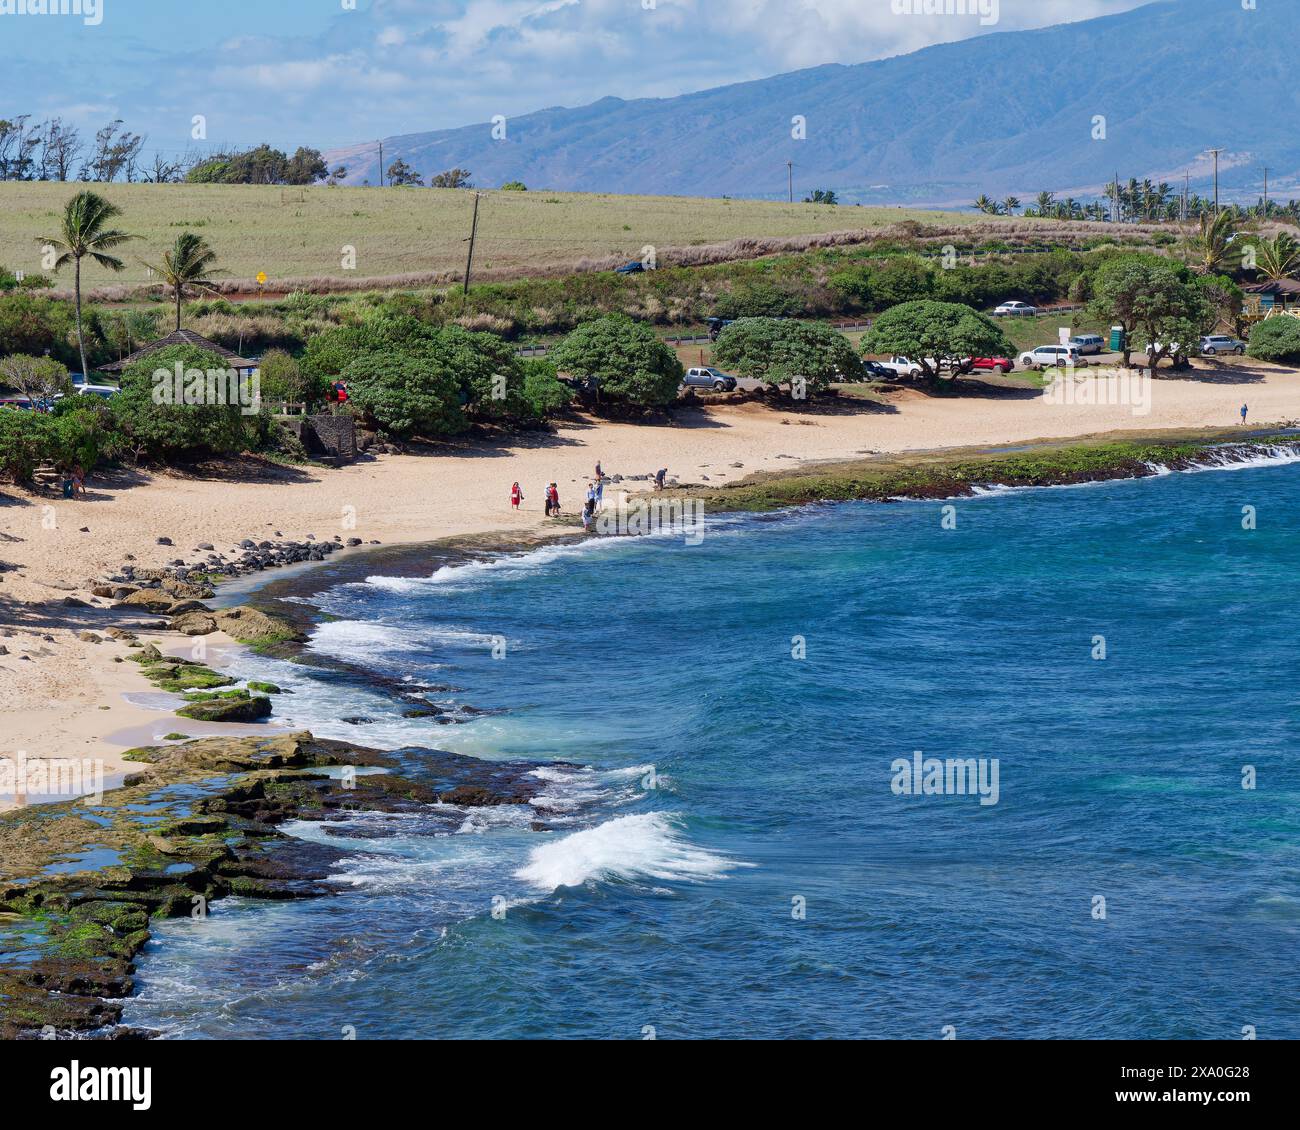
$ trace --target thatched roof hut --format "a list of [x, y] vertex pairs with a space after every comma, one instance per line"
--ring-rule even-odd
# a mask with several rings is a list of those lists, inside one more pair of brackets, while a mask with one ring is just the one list
[[214, 354], [224, 360], [228, 368], [243, 372], [258, 368], [258, 362], [248, 360], [190, 330], [182, 329], [143, 347], [123, 360], [110, 363], [99, 367], [100, 372], [121, 373], [139, 361], [169, 347], [180, 345], [194, 346]]

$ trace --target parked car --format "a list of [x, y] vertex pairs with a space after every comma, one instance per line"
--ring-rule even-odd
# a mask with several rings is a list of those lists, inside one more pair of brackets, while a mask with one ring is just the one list
[[925, 372], [920, 364], [902, 356], [894, 356], [889, 359], [878, 363], [895, 377], [916, 378], [921, 377]]
[[968, 359], [967, 364], [971, 371], [996, 371], [1002, 374], [1007, 374], [1015, 368], [1015, 362], [1009, 358], [1001, 357], [994, 357], [990, 358], [978, 358]]
[[718, 317], [710, 317], [706, 320], [709, 327], [709, 335], [711, 340], [716, 341], [726, 327], [734, 323], [734, 319], [726, 319]]
[[1038, 308], [1017, 300], [1001, 303], [993, 312], [994, 316], [1033, 316], [1039, 313]]
[[645, 268], [644, 264], [640, 261], [631, 261], [616, 269], [616, 273], [623, 274], [630, 274], [643, 272]]
[[120, 392], [120, 387], [107, 385], [90, 383], [82, 373], [70, 373], [69, 378], [77, 395], [94, 395], [106, 399]]
[[1208, 356], [1213, 356], [1220, 353], [1243, 355], [1246, 349], [1246, 343], [1238, 339], [1225, 335], [1209, 335], [1201, 338], [1199, 345], [1201, 354]]
[[1106, 341], [1102, 336], [1095, 334], [1083, 334], [1070, 337], [1070, 344], [1078, 347], [1081, 354], [1098, 354], [1104, 351], [1106, 347]]
[[898, 375], [896, 371], [877, 361], [867, 360], [863, 362], [864, 377], [868, 380], [895, 380]]
[[700, 389], [710, 389], [720, 392], [727, 392], [734, 391], [737, 386], [736, 378], [728, 375], [713, 367], [696, 367], [688, 370], [683, 381], [683, 388]]
[[1037, 370], [1066, 365], [1072, 365], [1080, 367], [1087, 367], [1089, 363], [1082, 355], [1078, 347], [1074, 345], [1044, 345], [1021, 354], [1017, 360], [1018, 364], [1025, 368]]

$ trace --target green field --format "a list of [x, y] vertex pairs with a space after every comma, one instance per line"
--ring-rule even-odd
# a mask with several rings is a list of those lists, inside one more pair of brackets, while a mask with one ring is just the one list
[[[463, 271], [474, 197], [465, 190], [188, 185], [92, 185], [124, 211], [118, 226], [139, 237], [119, 254], [129, 265], [120, 275], [89, 264], [85, 275], [90, 286], [137, 286], [149, 281], [144, 262], [154, 262], [182, 230], [196, 230], [211, 243], [229, 280], [251, 280], [261, 271], [270, 276], [268, 290], [284, 289], [284, 280], [333, 278], [358, 279], [408, 275], [441, 276], [408, 281], [450, 281]], [[905, 220], [950, 224], [989, 223], [989, 216], [884, 208], [812, 205], [717, 199], [489, 191], [482, 196], [475, 260], [477, 278], [498, 279], [525, 274], [558, 274], [640, 257], [643, 248], [686, 249], [744, 239], [769, 240], [882, 227]], [[34, 274], [41, 270], [39, 238], [56, 230], [61, 207], [81, 185], [37, 182], [0, 182], [0, 265]], [[356, 248], [356, 270], [343, 269], [344, 247]], [[56, 286], [70, 285], [70, 279], [58, 278]]]

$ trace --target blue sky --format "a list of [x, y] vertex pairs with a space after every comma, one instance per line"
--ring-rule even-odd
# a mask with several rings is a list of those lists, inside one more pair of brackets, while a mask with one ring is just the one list
[[[1144, 0], [999, 0], [997, 24], [985, 27], [976, 16], [899, 14], [906, 0], [354, 0], [204, 0], [101, 0], [100, 23], [69, 15], [2, 14], [28, 0], [0, 0], [0, 116], [61, 116], [88, 134], [112, 117], [149, 136], [145, 154], [268, 141], [283, 148], [306, 144], [322, 149], [383, 136], [462, 125], [557, 105], [577, 106], [610, 94], [625, 97], [672, 95], [824, 63], [866, 61], [973, 34], [1045, 25], [1137, 8]], [[207, 118], [207, 142], [197, 147], [190, 137], [194, 115]]]

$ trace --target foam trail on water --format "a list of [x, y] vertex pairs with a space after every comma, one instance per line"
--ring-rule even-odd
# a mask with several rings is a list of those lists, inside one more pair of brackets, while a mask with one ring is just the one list
[[667, 815], [655, 813], [620, 817], [533, 849], [527, 864], [515, 873], [516, 877], [546, 891], [615, 879], [699, 882], [719, 878], [742, 864], [686, 842], [675, 822]]

